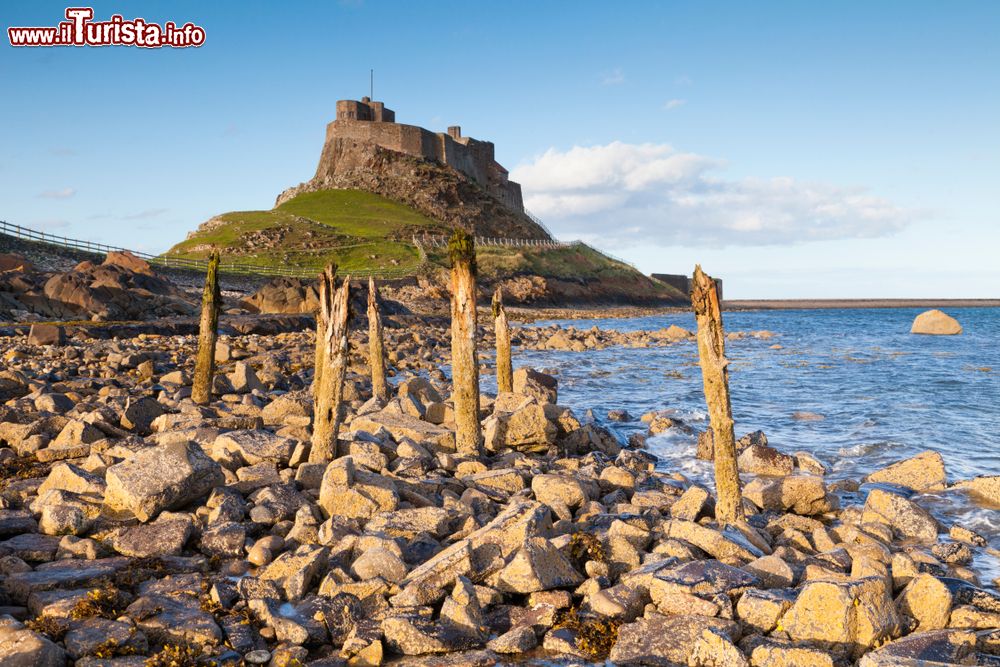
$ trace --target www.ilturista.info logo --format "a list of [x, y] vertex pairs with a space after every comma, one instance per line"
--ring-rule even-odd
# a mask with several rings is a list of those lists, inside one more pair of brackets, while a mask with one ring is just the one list
[[66, 21], [61, 21], [56, 27], [9, 27], [7, 31], [11, 45], [17, 47], [40, 46], [132, 46], [146, 48], [171, 47], [175, 48], [198, 47], [205, 43], [206, 36], [205, 29], [189, 22], [179, 27], [172, 20], [160, 25], [141, 18], [125, 20], [122, 15], [115, 14], [107, 21], [93, 21], [94, 11], [89, 7], [70, 7], [65, 10]]

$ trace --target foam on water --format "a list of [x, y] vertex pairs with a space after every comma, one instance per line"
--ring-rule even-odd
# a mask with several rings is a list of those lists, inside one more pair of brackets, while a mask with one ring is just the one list
[[[910, 324], [920, 309], [860, 309], [734, 312], [723, 315], [727, 331], [772, 331], [772, 339], [745, 338], [726, 341], [737, 435], [763, 429], [772, 444], [785, 452], [808, 451], [828, 465], [830, 480], [853, 479], [929, 448], [942, 452], [950, 482], [1000, 470], [1000, 308], [968, 308], [953, 311], [965, 329], [961, 336], [920, 336], [909, 334]], [[664, 348], [647, 349], [619, 347], [581, 352], [515, 350], [515, 365], [549, 369], [560, 378], [560, 401], [581, 415], [591, 408], [597, 420], [624, 438], [647, 429], [637, 418], [646, 411], [670, 409], [699, 431], [707, 420], [694, 342], [686, 342]], [[958, 522], [980, 533], [1000, 549], [1000, 511], [978, 504], [960, 491], [922, 497], [918, 500], [947, 525]], [[696, 436], [668, 433], [649, 439], [648, 447], [661, 458], [662, 468], [711, 484], [711, 464], [694, 459]], [[695, 325], [692, 315], [680, 313], [645, 318], [563, 321], [558, 324], [583, 330], [594, 326], [621, 331], [652, 330], [675, 324], [693, 330]], [[980, 556], [975, 563], [986, 583], [1000, 574], [1000, 564], [994, 556]], [[625, 409], [637, 419], [633, 422], [610, 422], [604, 418], [611, 409]], [[823, 417], [802, 419], [804, 412]]]

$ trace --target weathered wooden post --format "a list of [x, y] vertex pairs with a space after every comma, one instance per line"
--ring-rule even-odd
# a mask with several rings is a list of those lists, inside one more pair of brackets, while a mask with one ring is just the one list
[[198, 347], [192, 391], [192, 399], [196, 404], [203, 405], [208, 404], [211, 399], [215, 370], [215, 351], [217, 336], [219, 311], [221, 306], [221, 293], [218, 281], [218, 271], [220, 260], [219, 251], [213, 251], [209, 260], [203, 294], [199, 331]]
[[496, 346], [496, 376], [498, 392], [513, 392], [510, 328], [503, 304], [501, 287], [497, 287], [492, 300], [492, 312], [494, 319]]
[[712, 278], [706, 275], [698, 264], [694, 272], [691, 297], [698, 328], [697, 339], [704, 391], [714, 440], [714, 464], [717, 496], [716, 505], [716, 519], [724, 524], [734, 524], [744, 520], [733, 423], [728, 383], [728, 361], [725, 357], [724, 332], [716, 283]]
[[313, 432], [309, 462], [321, 462], [332, 460], [336, 456], [337, 437], [342, 417], [343, 384], [348, 360], [348, 329], [350, 277], [345, 278], [339, 289], [333, 294], [335, 276], [333, 267], [328, 267], [321, 282], [321, 316], [324, 323], [322, 334], [316, 344], [321, 347], [322, 362], [316, 369], [319, 375], [318, 386], [315, 390]]
[[325, 338], [326, 322], [324, 318], [332, 311], [332, 302], [335, 286], [335, 278], [338, 266], [331, 262], [319, 276], [318, 283], [318, 294], [319, 304], [316, 314], [316, 334], [314, 364], [313, 397], [315, 406], [322, 380], [322, 376], [326, 359], [325, 348], [321, 341]]
[[373, 396], [385, 404], [389, 399], [389, 392], [387, 382], [385, 347], [379, 295], [373, 277], [369, 277], [367, 311], [369, 330], [369, 362], [371, 373]]
[[479, 412], [480, 405], [478, 361], [476, 347], [477, 324], [476, 301], [476, 267], [475, 244], [473, 238], [462, 229], [456, 229], [449, 241], [449, 255], [451, 262], [451, 337], [453, 394], [456, 426], [456, 448], [459, 453], [480, 455], [482, 440]]

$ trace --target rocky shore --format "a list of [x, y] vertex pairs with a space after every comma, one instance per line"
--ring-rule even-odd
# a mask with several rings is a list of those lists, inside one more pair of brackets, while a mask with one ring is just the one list
[[[362, 333], [353, 334], [345, 394], [350, 407], [333, 463], [309, 463], [313, 334], [231, 332], [219, 339], [214, 401], [201, 407], [190, 401], [195, 336], [146, 333], [115, 339], [84, 339], [57, 329], [29, 340], [23, 333], [0, 339], [0, 462], [0, 665], [98, 667], [217, 665], [485, 665], [513, 663], [724, 666], [1000, 665], [1000, 592], [970, 567], [974, 556], [992, 557], [985, 538], [960, 525], [940, 525], [921, 504], [922, 493], [953, 493], [1000, 507], [1000, 476], [949, 482], [941, 456], [931, 451], [860, 479], [826, 483], [824, 464], [805, 453], [777, 451], [759, 431], [739, 441], [746, 523], [722, 528], [715, 520], [713, 491], [659, 466], [639, 435], [626, 444], [598, 422], [559, 405], [558, 378], [526, 368], [516, 370], [513, 392], [483, 397], [484, 456], [457, 454], [448, 376], [448, 322], [399, 312], [385, 330], [395, 394], [385, 405], [372, 398]], [[589, 350], [615, 345], [643, 347], [692, 344], [690, 332], [677, 328], [627, 333], [556, 326], [514, 329], [515, 361], [517, 349]], [[666, 411], [642, 416], [650, 435], [689, 427]], [[712, 436], [700, 436], [698, 456], [712, 458]], [[863, 483], [870, 490], [862, 504], [847, 503]], [[482, 329], [482, 358], [489, 361], [490, 331]], [[731, 336], [771, 337], [769, 332], [734, 332]]]

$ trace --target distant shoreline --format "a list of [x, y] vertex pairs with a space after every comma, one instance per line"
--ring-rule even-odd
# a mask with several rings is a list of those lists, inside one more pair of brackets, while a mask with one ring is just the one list
[[752, 309], [771, 310], [794, 309], [828, 309], [851, 308], [943, 308], [1000, 307], [1000, 299], [786, 299], [745, 300], [724, 300], [723, 305], [724, 309]]

